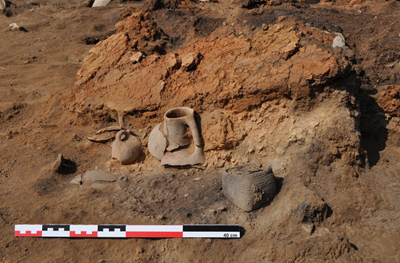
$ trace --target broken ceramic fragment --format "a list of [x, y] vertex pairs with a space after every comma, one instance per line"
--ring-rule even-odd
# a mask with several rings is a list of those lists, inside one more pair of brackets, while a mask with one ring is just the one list
[[123, 164], [131, 164], [140, 156], [141, 152], [141, 143], [139, 139], [135, 136], [131, 135], [127, 130], [121, 130], [116, 134], [116, 138], [112, 145], [112, 158], [119, 160]]
[[68, 174], [75, 173], [77, 169], [76, 163], [71, 160], [63, 157], [63, 155], [59, 154], [56, 160], [52, 165], [52, 171], [54, 171], [59, 174]]
[[72, 179], [70, 183], [72, 184], [81, 185], [82, 183], [82, 175], [81, 174], [77, 175], [73, 180]]
[[149, 136], [148, 147], [151, 154], [157, 159], [161, 161], [162, 157], [164, 156], [165, 150], [167, 146], [167, 140], [161, 129], [163, 128], [163, 123], [160, 123], [152, 130]]
[[95, 0], [92, 6], [93, 7], [103, 7], [107, 5], [111, 0]]
[[119, 189], [123, 189], [127, 187], [128, 186], [127, 179], [126, 177], [122, 176], [120, 176], [116, 182], [116, 184], [121, 188]]
[[105, 184], [97, 183], [93, 183], [91, 186], [92, 188], [99, 191], [103, 190], [107, 188], [107, 185]]
[[113, 182], [117, 180], [117, 178], [113, 175], [109, 173], [99, 170], [88, 171], [83, 177], [83, 180], [86, 181], [91, 181], [96, 182], [98, 181]]

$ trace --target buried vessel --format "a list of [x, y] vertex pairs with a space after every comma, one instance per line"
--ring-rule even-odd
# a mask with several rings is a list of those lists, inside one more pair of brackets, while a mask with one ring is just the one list
[[276, 180], [271, 167], [264, 169], [260, 168], [260, 166], [253, 163], [242, 165], [224, 169], [222, 175], [222, 181], [223, 191], [226, 198], [239, 207], [248, 212], [255, 210], [271, 202], [276, 193]]
[[142, 147], [139, 139], [125, 130], [120, 130], [116, 135], [115, 140], [112, 145], [112, 158], [119, 160], [123, 164], [130, 164], [134, 162], [140, 156]]
[[177, 107], [167, 111], [164, 116], [164, 121], [155, 127], [150, 134], [148, 146], [150, 152], [156, 159], [160, 160], [162, 165], [179, 166], [202, 164], [204, 160], [203, 146], [201, 133], [195, 119], [195, 113], [193, 109], [186, 107]]

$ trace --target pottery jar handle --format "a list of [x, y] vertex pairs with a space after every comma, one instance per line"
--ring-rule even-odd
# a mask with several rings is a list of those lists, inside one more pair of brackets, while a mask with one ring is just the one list
[[202, 140], [200, 132], [197, 126], [196, 122], [194, 118], [190, 118], [192, 119], [184, 120], [189, 127], [191, 129], [194, 143], [197, 147], [200, 147], [202, 144]]
[[118, 141], [122, 141], [122, 136], [126, 136], [124, 137], [127, 138], [129, 137], [129, 133], [127, 131], [123, 130], [119, 131], [116, 135], [116, 140]]

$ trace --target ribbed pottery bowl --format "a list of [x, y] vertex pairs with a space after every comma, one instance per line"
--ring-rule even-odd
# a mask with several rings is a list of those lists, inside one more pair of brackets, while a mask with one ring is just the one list
[[222, 183], [224, 195], [234, 204], [246, 211], [252, 211], [261, 207], [269, 203], [274, 197], [276, 193], [276, 179], [270, 166], [266, 169], [261, 169], [259, 165], [258, 165], [252, 163], [224, 169], [222, 176]]

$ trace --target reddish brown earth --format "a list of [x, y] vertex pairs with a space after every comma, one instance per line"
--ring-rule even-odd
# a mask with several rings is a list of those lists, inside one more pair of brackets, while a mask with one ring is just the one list
[[[0, 19], [0, 148], [0, 262], [400, 262], [400, 168], [399, 164], [400, 52], [400, 2], [333, 1], [310, 5], [288, 1], [231, 1], [209, 2], [169, 1], [112, 1], [106, 8], [89, 8], [90, 1], [65, 0], [56, 2], [43, 0], [33, 2], [9, 1]], [[245, 230], [244, 236], [237, 240], [183, 239], [155, 240], [140, 239], [124, 240], [86, 240], [14, 238], [13, 225], [26, 223], [117, 224], [240, 224]], [[183, 169], [162, 167], [147, 149], [148, 135], [152, 128], [161, 121], [166, 110], [180, 106], [193, 107], [200, 114], [206, 161], [204, 165]], [[279, 193], [268, 206], [247, 214], [224, 198], [221, 182], [222, 168], [254, 161], [272, 167], [279, 183]], [[88, 140], [98, 129], [117, 124], [122, 117], [125, 127], [133, 130], [141, 139], [144, 152], [135, 164], [123, 166], [111, 158], [111, 142], [95, 143]], [[88, 181], [79, 186], [69, 183], [75, 176], [98, 168], [125, 178], [128, 187], [122, 189], [114, 183], [107, 183], [104, 190], [94, 189]], [[54, 163], [59, 153], [77, 165], [63, 172], [56, 171]], [[347, 48], [330, 47], [338, 32], [345, 36]], [[12, 22], [24, 27], [24, 31], [9, 31], [8, 26]], [[133, 62], [139, 51], [143, 57]]]

